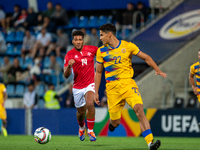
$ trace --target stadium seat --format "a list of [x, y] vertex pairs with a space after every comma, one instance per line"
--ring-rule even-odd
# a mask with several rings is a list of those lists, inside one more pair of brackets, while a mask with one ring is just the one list
[[187, 108], [197, 108], [197, 103], [198, 105], [197, 100], [196, 98], [195, 98], [190, 98], [188, 101]]
[[113, 16], [111, 15], [109, 15], [108, 18], [107, 23], [112, 23]]
[[28, 87], [25, 87], [25, 93], [28, 92]]
[[184, 99], [182, 98], [177, 97], [175, 100], [174, 107], [175, 108], [183, 108], [184, 106]]
[[46, 74], [42, 77], [45, 79], [43, 79], [45, 83], [49, 84], [51, 80], [50, 77], [50, 75]]
[[7, 49], [6, 54], [9, 55], [14, 55], [14, 44], [8, 43], [7, 45]]
[[55, 75], [51, 75], [51, 83], [55, 85], [56, 87], [57, 83], [57, 76]]
[[44, 93], [45, 93], [45, 89], [44, 85], [39, 85], [39, 91], [38, 95], [39, 97], [43, 97]]
[[4, 39], [6, 39], [6, 33], [5, 32], [1, 32], [2, 36], [3, 34]]
[[6, 86], [8, 97], [13, 97], [15, 93], [14, 90], [15, 92], [15, 88], [13, 84], [9, 84]]
[[0, 66], [3, 66], [4, 65], [4, 61], [3, 57], [0, 57]]
[[116, 36], [120, 41], [122, 39], [121, 36], [122, 38], [121, 34], [121, 30], [117, 30], [116, 35]]
[[35, 35], [34, 30], [30, 30], [31, 35]]
[[44, 68], [49, 68], [49, 67], [51, 63], [50, 59], [47, 55], [44, 59]]
[[25, 62], [23, 66], [21, 67], [25, 67], [25, 68], [29, 66], [29, 65], [32, 66], [33, 64], [33, 59], [32, 58], [28, 58], [24, 60], [26, 61]]
[[17, 31], [15, 35], [15, 42], [23, 42], [24, 34], [25, 33], [21, 31]]
[[15, 95], [21, 97], [23, 97], [25, 89], [24, 85], [18, 84], [16, 86]]
[[10, 63], [13, 64], [14, 58], [15, 57], [9, 57]]
[[13, 31], [8, 31], [7, 34], [6, 38], [6, 42], [15, 42], [15, 32]]
[[79, 21], [79, 25], [77, 25], [81, 28], [87, 28], [88, 26], [88, 17], [86, 16], [80, 16]]
[[17, 44], [14, 54], [17, 55], [21, 55], [21, 52], [22, 44]]
[[34, 35], [37, 39], [37, 35], [41, 32], [37, 31], [39, 32], [35, 32]]
[[59, 77], [59, 82], [62, 83], [66, 80], [65, 79], [62, 72], [60, 72]]
[[20, 57], [18, 57], [19, 62], [20, 66], [23, 66], [23, 59]]
[[43, 109], [45, 104], [44, 100], [41, 98], [38, 100], [38, 107], [39, 109]]
[[97, 30], [97, 35], [100, 36], [100, 30]]
[[129, 29], [125, 29], [122, 31], [122, 35], [121, 35], [123, 39], [126, 39], [129, 35], [131, 32], [131, 30]]
[[60, 57], [56, 57], [56, 62], [61, 66], [59, 67], [63, 68], [64, 62], [62, 58]]
[[91, 34], [91, 30], [90, 29], [86, 29], [86, 33], [90, 35]]
[[74, 28], [78, 27], [79, 18], [76, 16], [74, 18], [73, 16], [70, 20], [69, 26], [70, 28]]
[[98, 17], [96, 16], [90, 16], [89, 21], [89, 22], [88, 26], [91, 27], [98, 27]]
[[99, 15], [99, 26], [100, 26], [107, 23], [108, 17], [106, 16], [101, 15], [100, 17]]

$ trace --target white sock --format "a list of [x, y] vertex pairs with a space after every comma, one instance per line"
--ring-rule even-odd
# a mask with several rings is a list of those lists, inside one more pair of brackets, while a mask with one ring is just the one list
[[81, 130], [85, 130], [85, 125], [82, 127], [79, 126], [80, 131]]
[[88, 133], [93, 132], [93, 128], [92, 130], [88, 129]]
[[150, 148], [150, 146], [152, 142], [151, 141], [148, 145], [149, 150]]

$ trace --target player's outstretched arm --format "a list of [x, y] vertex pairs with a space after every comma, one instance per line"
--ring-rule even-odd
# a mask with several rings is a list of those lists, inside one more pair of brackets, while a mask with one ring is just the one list
[[99, 95], [98, 93], [101, 80], [103, 68], [103, 64], [101, 64], [97, 62], [96, 65], [95, 81], [95, 89], [94, 102], [99, 106], [100, 106]]
[[8, 96], [6, 92], [3, 92], [3, 101], [2, 105], [4, 108], [5, 102]]
[[150, 66], [155, 70], [155, 75], [159, 75], [163, 77], [164, 78], [168, 77], [167, 76], [167, 74], [163, 72], [159, 69], [157, 65], [151, 57], [145, 53], [144, 53], [140, 51], [140, 52], [137, 56], [142, 59]]
[[67, 78], [71, 75], [71, 69], [72, 65], [76, 62], [75, 61], [74, 59], [70, 59], [68, 63], [68, 66], [63, 68], [64, 70], [63, 69], [64, 73], [64, 77]]
[[197, 92], [198, 87], [195, 86], [194, 77], [194, 73], [193, 75], [190, 71], [189, 76], [189, 81], [192, 87], [193, 91], [195, 95], [198, 95], [198, 90]]

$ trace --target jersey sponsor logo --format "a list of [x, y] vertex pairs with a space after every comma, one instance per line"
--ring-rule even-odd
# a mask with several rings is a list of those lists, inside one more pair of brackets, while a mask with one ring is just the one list
[[124, 48], [120, 50], [122, 51], [120, 52], [125, 53], [126, 51], [126, 49]]
[[75, 55], [75, 58], [78, 58], [78, 55]]
[[82, 67], [84, 64], [87, 65], [87, 59], [85, 58], [80, 60], [82, 61]]
[[179, 15], [173, 18], [166, 23], [160, 30], [159, 35], [164, 39], [177, 39], [186, 36], [199, 30], [200, 30], [200, 9], [195, 9], [197, 10], [190, 11]]

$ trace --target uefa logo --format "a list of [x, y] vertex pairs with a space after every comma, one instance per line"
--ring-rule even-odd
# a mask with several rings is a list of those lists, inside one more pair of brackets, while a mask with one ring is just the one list
[[160, 30], [159, 35], [164, 39], [176, 39], [181, 38], [185, 36], [189, 35], [199, 30], [200, 28], [200, 9], [195, 10], [191, 11], [190, 11], [179, 15], [168, 21]]

